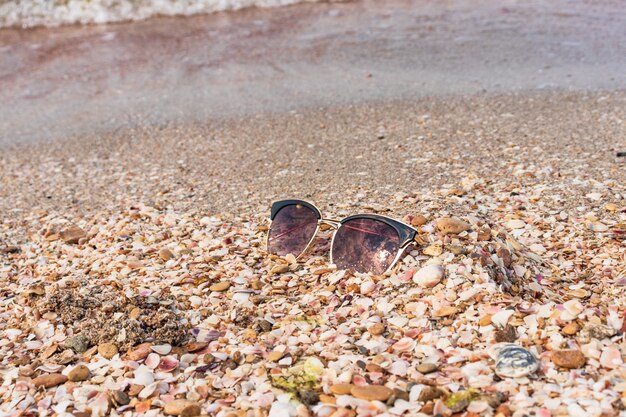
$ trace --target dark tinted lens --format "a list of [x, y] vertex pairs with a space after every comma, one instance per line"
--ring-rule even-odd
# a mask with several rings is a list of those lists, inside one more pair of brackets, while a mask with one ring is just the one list
[[268, 249], [270, 253], [276, 254], [282, 256], [286, 255], [290, 253], [298, 257], [305, 249], [307, 245], [314, 235], [317, 227], [317, 216], [315, 212], [306, 206], [300, 205], [290, 205], [280, 209], [272, 221], [268, 238]]
[[349, 269], [363, 273], [383, 274], [394, 261], [400, 247], [400, 240], [397, 231], [392, 227], [381, 221], [369, 219], [360, 219], [356, 218], [343, 223], [336, 233], [333, 241], [332, 252], [333, 262], [341, 269]]

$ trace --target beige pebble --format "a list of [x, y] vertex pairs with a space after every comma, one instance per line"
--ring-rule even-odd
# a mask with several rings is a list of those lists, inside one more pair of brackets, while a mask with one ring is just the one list
[[434, 244], [436, 245], [431, 245], [427, 247], [423, 250], [423, 253], [428, 256], [432, 256], [433, 257], [441, 255], [443, 253], [443, 249], [441, 245], [438, 245]]
[[428, 374], [436, 371], [439, 369], [437, 365], [433, 363], [422, 363], [416, 366], [417, 371], [423, 374]]
[[268, 356], [268, 360], [272, 362], [275, 362], [281, 359], [284, 355], [284, 353], [279, 351], [271, 351]]
[[67, 376], [60, 374], [57, 373], [53, 374], [46, 374], [38, 377], [32, 380], [33, 384], [37, 387], [43, 387], [48, 388], [63, 384], [68, 380]]
[[436, 222], [436, 226], [438, 230], [445, 234], [458, 234], [469, 229], [470, 228], [470, 224], [460, 219], [456, 218], [441, 218]]
[[210, 291], [217, 292], [222, 292], [227, 290], [231, 285], [229, 281], [222, 281], [215, 284], [214, 284], [209, 287]]
[[98, 353], [103, 357], [107, 359], [111, 359], [112, 358], [118, 353], [118, 349], [115, 344], [109, 343], [102, 343], [98, 345]]
[[85, 381], [89, 378], [90, 374], [89, 368], [82, 364], [80, 364], [76, 366], [68, 373], [68, 379], [73, 382]]
[[490, 315], [485, 315], [480, 318], [478, 322], [479, 326], [483, 327], [484, 326], [490, 325], [492, 322], [492, 316]]
[[450, 306], [446, 306], [448, 307], [443, 307], [433, 312], [433, 317], [445, 317], [453, 315], [457, 313], [457, 311], [456, 307]]
[[606, 210], [610, 212], [615, 212], [618, 210], [618, 206], [616, 204], [612, 203], [608, 203], [604, 206], [605, 210]]
[[563, 334], [571, 336], [571, 335], [575, 335], [580, 330], [580, 326], [576, 323], [572, 322], [563, 327], [562, 332]]
[[417, 226], [421, 226], [427, 223], [427, 218], [422, 215], [415, 215], [411, 220], [411, 225], [415, 227]]
[[380, 385], [367, 385], [363, 386], [353, 386], [351, 390], [351, 394], [356, 398], [365, 400], [370, 401], [386, 401], [393, 394], [393, 390], [387, 387]]
[[551, 359], [554, 364], [560, 367], [568, 369], [575, 369], [583, 367], [586, 363], [586, 359], [584, 355], [580, 350], [572, 349], [568, 349], [566, 350], [560, 350], [552, 351], [551, 355]]
[[384, 332], [385, 328], [385, 326], [381, 323], [375, 323], [368, 328], [368, 332], [373, 335], [380, 335]]
[[192, 417], [200, 415], [201, 411], [200, 405], [196, 402], [184, 399], [176, 399], [165, 404], [163, 410], [165, 414], [166, 414], [184, 417]]
[[158, 252], [159, 257], [164, 261], [167, 261], [174, 258], [174, 255], [172, 251], [166, 248], [162, 249]]
[[70, 225], [64, 229], [59, 233], [59, 237], [67, 244], [75, 244], [79, 243], [80, 239], [86, 238], [87, 236], [86, 232], [82, 229], [76, 225]]
[[330, 389], [331, 393], [335, 394], [336, 395], [345, 395], [350, 394], [352, 389], [355, 386], [352, 384], [343, 383], [341, 384], [336, 384], [331, 386]]

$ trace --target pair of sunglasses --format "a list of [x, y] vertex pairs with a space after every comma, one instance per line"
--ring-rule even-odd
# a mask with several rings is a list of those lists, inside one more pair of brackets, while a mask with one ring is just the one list
[[410, 244], [414, 242], [417, 232], [413, 227], [385, 216], [372, 214], [357, 214], [338, 220], [323, 218], [319, 209], [309, 202], [291, 199], [274, 202], [271, 207], [270, 226], [267, 239], [267, 249], [269, 253], [281, 256], [291, 254], [298, 258], [308, 249], [322, 226], [326, 225], [335, 229], [331, 240], [330, 261], [340, 269], [347, 269], [361, 273], [382, 274], [392, 269]]

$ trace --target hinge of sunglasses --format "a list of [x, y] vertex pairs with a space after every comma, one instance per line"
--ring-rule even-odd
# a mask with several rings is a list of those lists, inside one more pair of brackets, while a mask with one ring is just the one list
[[338, 229], [341, 224], [341, 222], [337, 220], [329, 219], [320, 219], [318, 223], [319, 223], [320, 227], [322, 230], [326, 230], [329, 228]]

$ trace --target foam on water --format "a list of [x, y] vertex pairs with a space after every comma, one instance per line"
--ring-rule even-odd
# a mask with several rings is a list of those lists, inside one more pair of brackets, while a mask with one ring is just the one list
[[26, 28], [38, 26], [55, 26], [78, 23], [103, 23], [145, 19], [156, 15], [171, 16], [185, 16], [202, 13], [208, 13], [227, 10], [235, 10], [251, 6], [262, 7], [274, 7], [303, 2], [314, 2], [318, 0], [0, 0], [0, 28], [7, 27], [21, 27]]

